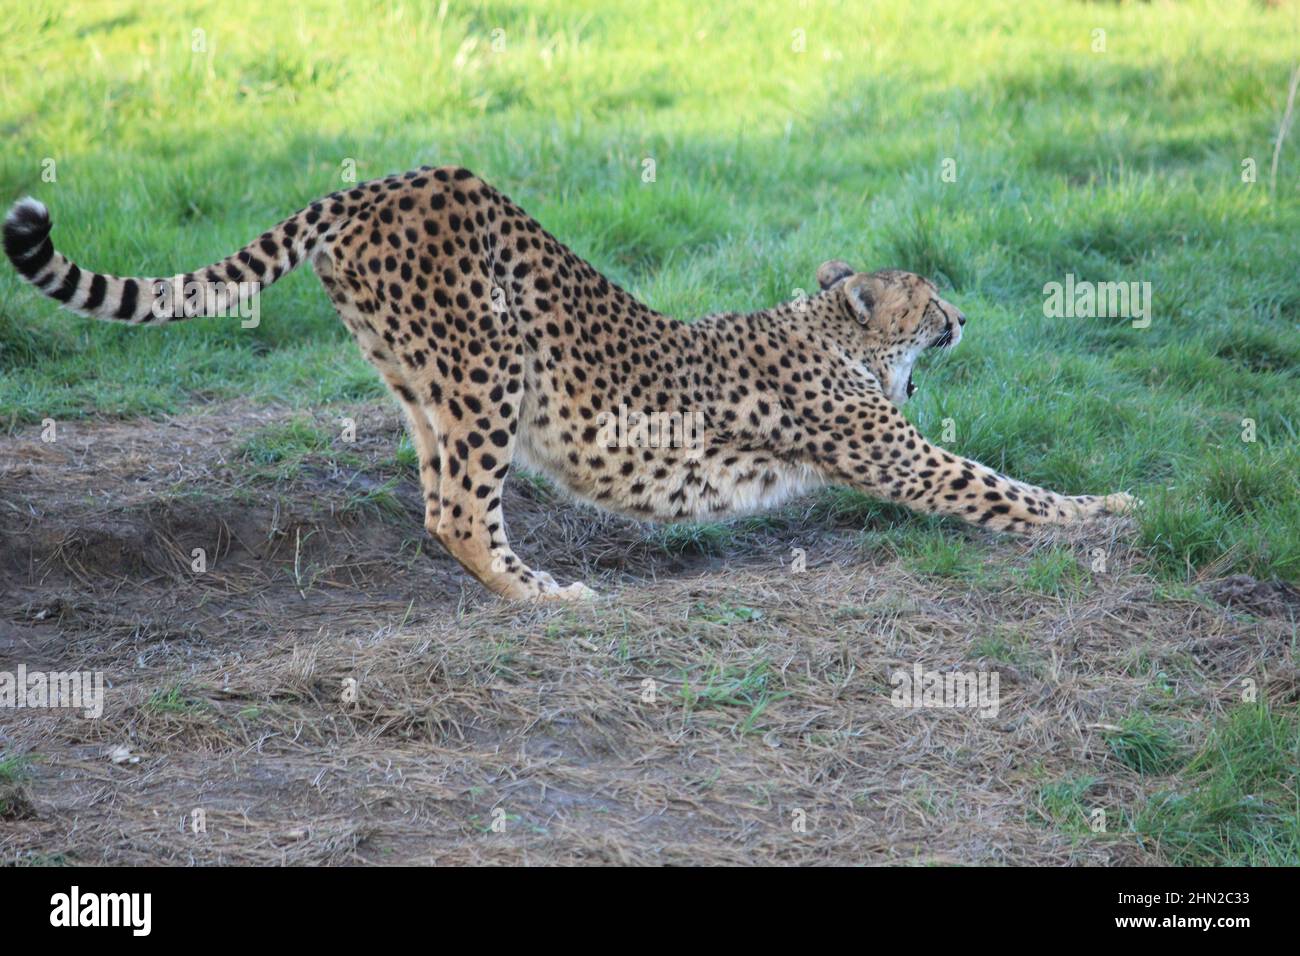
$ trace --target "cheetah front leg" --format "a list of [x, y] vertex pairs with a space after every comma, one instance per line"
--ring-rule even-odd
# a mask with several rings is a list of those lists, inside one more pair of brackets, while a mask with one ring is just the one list
[[1015, 480], [976, 462], [958, 457], [926, 441], [893, 404], [882, 396], [851, 407], [853, 413], [839, 418], [858, 423], [864, 434], [850, 436], [828, 455], [833, 475], [871, 495], [900, 503], [920, 512], [954, 515], [971, 523], [1000, 530], [1023, 531], [1037, 525], [1074, 523], [1107, 513], [1122, 514], [1132, 511], [1139, 502], [1127, 493], [1067, 496]]

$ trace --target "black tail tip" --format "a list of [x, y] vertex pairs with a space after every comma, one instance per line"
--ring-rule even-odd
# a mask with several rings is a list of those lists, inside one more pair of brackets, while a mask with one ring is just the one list
[[14, 204], [5, 219], [3, 229], [3, 242], [6, 255], [15, 262], [25, 257], [46, 239], [52, 227], [48, 210], [42, 203], [30, 197], [25, 197]]

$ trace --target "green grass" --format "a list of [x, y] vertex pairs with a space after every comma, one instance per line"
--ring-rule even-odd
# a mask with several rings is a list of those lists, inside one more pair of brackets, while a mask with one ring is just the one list
[[30, 767], [34, 759], [30, 754], [10, 754], [0, 753], [0, 820], [10, 817], [16, 817], [28, 811], [28, 805], [23, 790], [23, 785], [31, 773]]
[[869, 554], [881, 552], [900, 558], [908, 569], [926, 577], [970, 583], [990, 583], [996, 575], [985, 564], [981, 549], [968, 537], [964, 528], [954, 522], [950, 523], [932, 518], [916, 526], [909, 522], [863, 532], [859, 545], [863, 552]]
[[1057, 546], [1035, 554], [1023, 568], [1017, 569], [1015, 576], [1022, 587], [1035, 593], [1063, 597], [1078, 597], [1088, 589], [1089, 573], [1081, 563], [1078, 556], [1067, 548]]
[[1300, 722], [1294, 713], [1282, 713], [1258, 704], [1240, 707], [1215, 726], [1207, 741], [1186, 767], [1178, 788], [1157, 794], [1138, 817], [1134, 828], [1143, 835], [1158, 841], [1165, 853], [1177, 865], [1300, 865]]
[[297, 460], [312, 454], [323, 452], [330, 447], [330, 438], [308, 421], [292, 420], [287, 422], [276, 423], [259, 430], [239, 445], [238, 454], [247, 461], [255, 465], [276, 465]]
[[1186, 757], [1172, 728], [1149, 715], [1138, 713], [1125, 718], [1119, 725], [1120, 729], [1109, 734], [1107, 744], [1112, 754], [1123, 764], [1140, 774], [1163, 775], [1175, 770], [1185, 761]]
[[910, 567], [923, 575], [934, 577], [968, 579], [977, 576], [981, 570], [972, 555], [970, 546], [964, 538], [936, 532], [917, 534], [903, 539], [907, 546], [905, 551]]
[[403, 432], [398, 441], [398, 445], [394, 457], [394, 464], [412, 476], [418, 476], [419, 468], [418, 455], [409, 434]]
[[1080, 777], [1046, 783], [1039, 788], [1036, 803], [1032, 808], [1035, 820], [1076, 836], [1086, 836], [1092, 833], [1091, 814], [1094, 808], [1088, 796], [1097, 781], [1091, 777]]
[[770, 705], [789, 696], [789, 691], [772, 691], [771, 669], [767, 662], [761, 660], [751, 666], [730, 666], [714, 665], [701, 677], [692, 682], [688, 677], [675, 693], [676, 701], [680, 704], [684, 721], [700, 711], [713, 710], [736, 712], [741, 716], [733, 728], [741, 735], [753, 733], [761, 729], [761, 717]]
[[1293, 713], [1253, 704], [1242, 706], [1214, 722], [1204, 743], [1192, 753], [1184, 752], [1171, 730], [1140, 714], [1124, 721], [1121, 730], [1107, 737], [1111, 752], [1137, 773], [1167, 775], [1167, 783], [1135, 807], [1115, 804], [1103, 794], [1093, 792], [1099, 780], [1085, 777], [1045, 782], [1039, 787], [1029, 817], [1081, 840], [1106, 839], [1091, 830], [1091, 814], [1097, 806], [1107, 811], [1106, 831], [1116, 836], [1132, 836], [1154, 843], [1174, 865], [1249, 865], [1300, 866], [1300, 719]]
[[1035, 646], [1032, 638], [1012, 628], [1006, 628], [994, 633], [975, 638], [972, 643], [969, 655], [970, 659], [986, 659], [1027, 669], [1033, 666]]
[[187, 697], [181, 685], [175, 685], [168, 689], [155, 691], [143, 705], [142, 709], [150, 713], [158, 715], [171, 714], [190, 714], [201, 710], [205, 707], [200, 701]]
[[728, 625], [739, 623], [746, 623], [760, 620], [763, 616], [761, 611], [747, 606], [724, 603], [713, 605], [698, 603], [693, 607], [692, 617], [711, 623]]
[[674, 554], [722, 554], [733, 539], [735, 527], [726, 523], [714, 522], [687, 522], [650, 528], [649, 538], [658, 549]]
[[378, 485], [359, 489], [350, 493], [340, 508], [341, 513], [370, 517], [382, 517], [397, 520], [407, 520], [410, 516], [394, 491], [400, 481], [396, 476]]
[[[932, 275], [971, 318], [955, 354], [923, 360], [908, 414], [935, 439], [951, 419], [952, 449], [1036, 483], [1075, 493], [1131, 489], [1150, 502], [1138, 538], [1168, 580], [1188, 580], [1206, 569], [1300, 579], [1300, 287], [1294, 253], [1300, 226], [1300, 133], [1284, 145], [1274, 191], [1267, 169], [1299, 36], [1294, 9], [1247, 2], [1107, 5], [1015, 0], [807, 5], [761, 0], [744, 10], [668, 0], [636, 12], [591, 0], [436, 3], [314, 0], [294, 5], [116, 0], [76, 5], [34, 0], [0, 18], [7, 79], [0, 86], [0, 200], [31, 192], [51, 206], [59, 245], [85, 266], [127, 274], [168, 274], [216, 260], [313, 198], [343, 186], [345, 168], [364, 178], [427, 163], [462, 163], [480, 172], [606, 273], [657, 308], [678, 316], [764, 307], [810, 287], [819, 262], [839, 256], [862, 268], [902, 267]], [[212, 319], [160, 330], [115, 328], [62, 314], [0, 267], [0, 421], [167, 414], [197, 403], [238, 397], [308, 406], [380, 396], [384, 389], [350, 342], [307, 269], [267, 292], [258, 328]], [[1155, 304], [1149, 329], [1121, 320], [1043, 318], [1043, 285], [1069, 273], [1081, 279], [1150, 281]], [[825, 510], [873, 523], [904, 520], [897, 508], [838, 497]], [[671, 531], [666, 547], [725, 551], [726, 527]], [[954, 545], [934, 544], [922, 563], [941, 575], [963, 571]], [[1029, 586], [1072, 588], [1067, 574], [1043, 567]], [[1259, 182], [1241, 182], [1244, 158], [1256, 161]], [[1106, 29], [1107, 52], [1091, 52], [1093, 29]], [[1253, 421], [1256, 441], [1242, 441], [1242, 419]], [[642, 182], [645, 159], [655, 160], [655, 182]], [[804, 30], [805, 52], [792, 50], [793, 30]], [[956, 182], [944, 180], [944, 159], [955, 160]]]
[[821, 491], [815, 496], [810, 516], [813, 520], [830, 525], [862, 526], [888, 526], [915, 516], [900, 505], [874, 499], [853, 489], [840, 487], [829, 487]]
[[32, 759], [29, 755], [0, 754], [0, 784], [17, 784], [27, 777]]
[[[243, 437], [235, 449], [240, 473], [253, 480], [270, 481], [290, 481], [312, 465], [330, 472], [342, 468], [355, 472], [364, 467], [365, 459], [353, 451], [341, 433], [330, 433], [308, 418], [291, 418], [260, 427]], [[357, 473], [356, 478], [364, 482], [343, 503], [343, 511], [376, 512], [383, 514], [405, 514], [393, 491], [401, 476], [395, 475], [378, 486], [369, 486], [369, 480]], [[408, 467], [405, 459], [413, 456], [413, 451], [408, 455], [399, 444], [388, 464], [399, 472]]]

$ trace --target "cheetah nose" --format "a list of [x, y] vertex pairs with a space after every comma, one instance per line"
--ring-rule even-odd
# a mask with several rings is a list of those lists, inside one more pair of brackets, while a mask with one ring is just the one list
[[959, 325], [964, 325], [966, 321], [966, 317], [963, 312], [957, 311], [956, 317]]

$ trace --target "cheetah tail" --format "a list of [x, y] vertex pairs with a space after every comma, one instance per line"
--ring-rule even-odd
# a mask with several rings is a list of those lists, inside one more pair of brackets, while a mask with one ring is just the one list
[[84, 270], [54, 249], [49, 237], [52, 225], [46, 206], [29, 196], [16, 202], [3, 222], [3, 242], [5, 253], [23, 278], [47, 296], [86, 316], [135, 324], [159, 323], [202, 315], [233, 315], [262, 289], [292, 271], [307, 258], [337, 218], [318, 202], [289, 217], [232, 255], [204, 269], [164, 279], [116, 276]]

